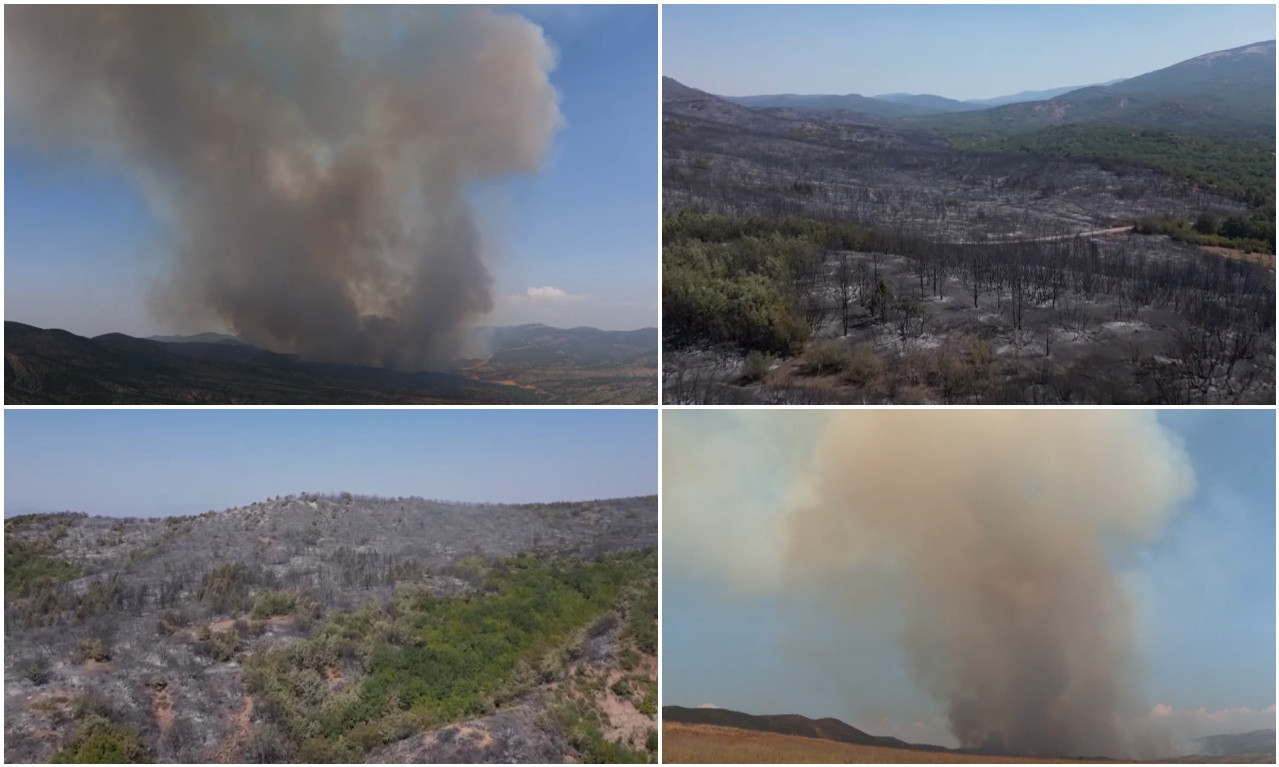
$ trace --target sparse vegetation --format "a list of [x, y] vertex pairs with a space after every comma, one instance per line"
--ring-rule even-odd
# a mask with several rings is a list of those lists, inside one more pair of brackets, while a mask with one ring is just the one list
[[[1274, 259], [1274, 239], [1273, 148], [1270, 144], [1174, 134], [1138, 126], [1069, 125], [978, 140], [960, 131], [971, 112], [928, 127], [946, 133], [962, 152], [906, 123], [869, 126], [821, 112], [805, 113], [803, 140], [795, 140], [795, 114], [745, 110], [667, 81], [664, 114], [686, 120], [690, 128], [665, 137], [663, 185], [664, 398], [673, 404], [1244, 404], [1274, 401]], [[990, 354], [968, 354], [974, 342], [985, 343]]]
[[[354, 747], [361, 753], [403, 735], [404, 727], [437, 725], [494, 711], [499, 701], [512, 699], [533, 683], [541, 660], [566, 641], [573, 628], [586, 625], [612, 606], [628, 583], [644, 579], [646, 570], [655, 570], [655, 552], [620, 553], [592, 562], [556, 562], [523, 556], [494, 565], [484, 576], [480, 594], [459, 598], [438, 598], [426, 593], [404, 594], [385, 607], [368, 606], [354, 613], [331, 615], [304, 641], [251, 656], [245, 663], [245, 685], [249, 692], [260, 697], [269, 718], [283, 736], [296, 745], [302, 757], [314, 761], [340, 757]], [[330, 668], [366, 668], [362, 681], [335, 697], [329, 695], [322, 681]]]
[[[518, 505], [453, 504], [421, 499], [302, 494], [174, 520], [45, 515], [8, 521], [5, 542], [22, 541], [56, 563], [57, 578], [40, 576], [6, 603], [6, 758], [17, 763], [98, 758], [193, 762], [314, 760], [420, 762], [429, 737], [454, 761], [558, 761], [585, 758], [573, 742], [602, 757], [645, 760], [644, 729], [610, 722], [600, 707], [624, 655], [633, 716], [650, 727], [655, 722], [656, 650], [656, 498]], [[544, 714], [571, 693], [582, 697], [572, 733]], [[97, 702], [74, 703], [66, 690], [82, 690]]]

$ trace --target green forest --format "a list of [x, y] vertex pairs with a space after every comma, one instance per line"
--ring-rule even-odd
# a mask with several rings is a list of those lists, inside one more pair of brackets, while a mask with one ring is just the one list
[[745, 218], [681, 211], [663, 215], [663, 327], [665, 340], [678, 346], [701, 342], [732, 345], [747, 350], [786, 355], [800, 352], [811, 334], [801, 306], [804, 285], [820, 272], [825, 250], [878, 250], [884, 244], [878, 232], [850, 223], [823, 222], [804, 218]]
[[1128, 165], [1150, 168], [1249, 205], [1249, 213], [1224, 216], [1208, 216], [1192, 222], [1168, 218], [1134, 221], [1141, 233], [1161, 233], [1195, 244], [1224, 246], [1265, 253], [1275, 253], [1275, 158], [1273, 141], [1246, 136], [1195, 135], [1105, 123], [1076, 123], [1005, 135], [955, 133], [949, 136], [952, 145], [963, 150], [1008, 152], [1094, 160], [1105, 166]]

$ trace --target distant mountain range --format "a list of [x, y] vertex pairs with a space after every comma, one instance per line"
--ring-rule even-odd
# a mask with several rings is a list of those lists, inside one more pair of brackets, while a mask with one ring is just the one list
[[[934, 113], [973, 111], [1011, 104], [1047, 100], [1082, 88], [1095, 86], [1068, 86], [1054, 89], [1022, 91], [1014, 94], [984, 99], [957, 100], [930, 94], [893, 93], [874, 96], [874, 100], [885, 101], [900, 104], [909, 104], [933, 110]], [[1100, 84], [1106, 87], [1121, 82], [1122, 78]]]
[[733, 102], [750, 108], [782, 108], [833, 111], [847, 110], [875, 116], [894, 117], [923, 116], [981, 110], [1008, 104], [1044, 100], [1079, 89], [1084, 86], [1072, 86], [1047, 90], [1029, 91], [987, 99], [959, 100], [931, 94], [892, 93], [868, 97], [857, 94], [835, 95], [816, 95], [782, 94], [735, 97], [726, 97]]
[[[539, 325], [495, 329], [487, 369], [475, 364], [452, 373], [399, 371], [363, 366], [306, 362], [294, 356], [267, 351], [219, 333], [142, 339], [116, 333], [87, 338], [61, 330], [46, 330], [7, 320], [5, 324], [5, 404], [594, 404], [599, 398], [615, 404], [647, 404], [657, 402], [657, 329], [617, 332], [585, 328], [561, 330]], [[500, 377], [486, 376], [493, 366], [500, 368]]]
[[723, 98], [725, 102], [755, 110], [783, 110], [858, 114], [869, 118], [912, 119], [923, 125], [934, 123], [965, 127], [1031, 128], [1081, 121], [1106, 121], [1203, 133], [1272, 133], [1275, 125], [1275, 41], [1271, 40], [1205, 54], [1147, 74], [1097, 85], [1023, 92], [989, 99], [961, 101], [936, 95], [895, 93], [869, 97], [857, 94], [835, 95], [774, 94]]
[[931, 116], [924, 120], [977, 129], [1001, 128], [1018, 130], [1081, 122], [1104, 122], [1189, 133], [1216, 135], [1250, 135], [1273, 138], [1275, 126], [1276, 48], [1274, 40], [1198, 56], [1178, 64], [1107, 86], [1094, 86], [1073, 90], [1044, 101], [1011, 104], [982, 111]]
[[1247, 754], [1269, 753], [1273, 763], [1276, 750], [1276, 731], [1272, 729], [1264, 729], [1244, 733], [1208, 736], [1195, 739], [1196, 745], [1200, 747], [1202, 754], [1210, 756], [1237, 756]]

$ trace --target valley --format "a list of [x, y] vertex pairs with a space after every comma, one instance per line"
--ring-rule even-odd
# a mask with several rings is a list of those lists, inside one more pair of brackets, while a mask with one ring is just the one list
[[1274, 42], [1203, 56], [1145, 76], [1056, 95], [1051, 100], [953, 111], [857, 97], [721, 98], [668, 78], [664, 80], [663, 396], [666, 403], [783, 404], [1244, 404], [1274, 402]]

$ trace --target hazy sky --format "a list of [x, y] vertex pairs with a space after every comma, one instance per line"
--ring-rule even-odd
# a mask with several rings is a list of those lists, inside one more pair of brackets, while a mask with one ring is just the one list
[[1086, 6], [1082, 5], [922, 6], [892, 5], [764, 6], [666, 6], [663, 10], [663, 73], [693, 87], [723, 95], [782, 93], [857, 93], [870, 96], [894, 92], [927, 93], [958, 99], [990, 98], [1030, 90], [1097, 83], [1139, 75], [1201, 54], [1275, 38], [1275, 6]]
[[[483, 324], [500, 325], [539, 322], [559, 326], [590, 325], [614, 330], [657, 325], [657, 12], [655, 6], [530, 7], [512, 9], [541, 25], [560, 58], [550, 78], [560, 95], [564, 125], [556, 135], [541, 174], [472, 189], [478, 215], [498, 262], [493, 264], [497, 309]], [[127, 176], [84, 153], [50, 155], [13, 142], [13, 115], [6, 109], [5, 176], [5, 319], [92, 335], [114, 331], [140, 335], [168, 332], [148, 312], [148, 288], [167, 261], [165, 233]]]
[[[734, 488], [673, 491], [669, 467], [664, 490], [663, 687], [664, 705], [714, 705], [757, 714], [796, 713], [816, 718], [834, 716], [872, 733], [955, 746], [947, 730], [944, 706], [918, 691], [901, 650], [880, 625], [848, 624], [795, 594], [752, 588], [743, 573], [770, 571], [765, 520], [783, 505], [784, 488], [805, 456], [789, 467], [776, 446], [744, 438], [743, 412], [666, 411], [664, 429], [667, 451], [676, 434], [691, 435], [690, 454], [719, 457], [729, 443], [749, 465]], [[1158, 421], [1185, 447], [1198, 485], [1192, 497], [1174, 507], [1154, 539], [1110, 563], [1135, 602], [1145, 668], [1135, 668], [1146, 704], [1185, 737], [1275, 727], [1276, 570], [1275, 415], [1272, 411], [1160, 411]], [[717, 561], [704, 546], [672, 546], [673, 514], [729, 506], [739, 527], [730, 534], [716, 527], [742, 569], [735, 575], [707, 573], [706, 561]], [[823, 418], [821, 411], [773, 411], [766, 416], [785, 416], [794, 429]]]
[[278, 495], [341, 491], [392, 496], [411, 495], [448, 500], [510, 502], [573, 500], [653, 494], [657, 492], [657, 414], [646, 410], [518, 410], [514, 409], [400, 410], [270, 410], [7, 410], [4, 414], [5, 514], [69, 510], [111, 515], [152, 516], [218, 510]]

